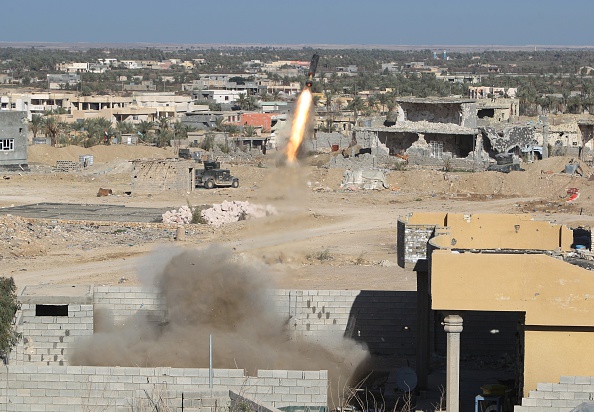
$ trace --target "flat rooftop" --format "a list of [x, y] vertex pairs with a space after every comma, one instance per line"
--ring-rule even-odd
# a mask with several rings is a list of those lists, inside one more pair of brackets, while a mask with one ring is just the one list
[[152, 208], [130, 207], [118, 205], [81, 204], [59, 203], [40, 203], [4, 208], [0, 208], [0, 215], [6, 215], [10, 214], [27, 218], [53, 219], [64, 220], [90, 220], [95, 221], [128, 222], [153, 223], [162, 222], [162, 214], [171, 208]]
[[93, 289], [91, 285], [30, 285], [23, 288], [18, 298], [19, 303], [44, 304], [92, 304]]
[[429, 97], [425, 98], [413, 97], [403, 97], [395, 99], [399, 103], [405, 103], [428, 104], [455, 104], [470, 103], [474, 103], [477, 101], [474, 99], [463, 98], [445, 97]]

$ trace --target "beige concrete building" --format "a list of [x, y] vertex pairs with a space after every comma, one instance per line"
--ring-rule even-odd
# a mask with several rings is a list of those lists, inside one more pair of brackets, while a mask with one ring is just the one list
[[[428, 369], [430, 311], [441, 311], [448, 315], [444, 322], [448, 338], [448, 397], [456, 398], [460, 368], [459, 364], [460, 348], [451, 334], [473, 333], [464, 328], [465, 313], [478, 312], [517, 313], [516, 370], [515, 385], [522, 399], [522, 406], [516, 408], [523, 411], [536, 404], [533, 400], [541, 395], [545, 387], [558, 388], [557, 400], [564, 389], [564, 403], [558, 410], [570, 410], [584, 400], [570, 391], [585, 388], [572, 388], [567, 377], [588, 377], [594, 374], [594, 361], [590, 355], [590, 349], [594, 344], [594, 278], [591, 271], [594, 266], [588, 263], [590, 239], [578, 239], [569, 227], [535, 220], [530, 215], [509, 215], [430, 213], [415, 213], [398, 221], [398, 257], [400, 266], [417, 270], [419, 299], [417, 368], [421, 384]], [[576, 252], [577, 243], [586, 243], [585, 247]], [[551, 399], [539, 406], [554, 406]]]

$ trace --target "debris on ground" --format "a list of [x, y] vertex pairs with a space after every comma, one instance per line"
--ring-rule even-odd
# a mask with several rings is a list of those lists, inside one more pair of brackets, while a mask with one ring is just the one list
[[355, 170], [346, 170], [343, 176], [343, 180], [341, 184], [341, 188], [345, 188], [348, 190], [355, 190], [359, 188], [367, 190], [388, 188], [388, 186], [384, 172], [380, 170], [357, 169]]
[[192, 219], [193, 212], [189, 206], [184, 205], [178, 209], [174, 209], [166, 212], [162, 215], [163, 219], [163, 223], [168, 224], [187, 224], [191, 223]]
[[97, 195], [97, 197], [100, 197], [109, 196], [113, 194], [112, 189], [109, 189], [99, 188]]
[[570, 197], [565, 201], [568, 202], [572, 202], [578, 199], [580, 195], [578, 188], [568, 188], [567, 191], [567, 195]]
[[263, 206], [265, 205], [252, 204], [246, 201], [224, 201], [220, 204], [215, 204], [210, 208], [206, 209], [201, 212], [202, 218], [210, 225], [217, 227], [227, 223], [238, 222], [236, 221], [247, 220], [277, 214], [277, 212], [275, 208], [269, 205]]

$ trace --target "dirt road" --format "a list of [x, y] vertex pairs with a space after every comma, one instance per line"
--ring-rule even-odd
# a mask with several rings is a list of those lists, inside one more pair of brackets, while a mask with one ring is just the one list
[[[190, 193], [156, 193], [148, 195], [124, 195], [130, 188], [130, 165], [125, 156], [135, 159], [134, 153], [110, 153], [105, 147], [99, 150], [101, 161], [82, 173], [50, 173], [49, 167], [55, 158], [79, 155], [46, 147], [47, 153], [31, 153], [38, 162], [32, 173], [12, 173], [0, 181], [0, 207], [45, 202], [118, 205], [175, 208], [189, 203], [193, 205], [219, 203], [225, 200], [241, 200], [274, 206], [279, 214], [256, 220], [237, 222], [217, 228], [192, 225], [184, 242], [174, 242], [175, 228], [163, 228], [157, 237], [155, 229], [124, 244], [114, 243], [114, 233], [128, 228], [107, 231], [88, 224], [78, 230], [55, 223], [33, 221], [32, 225], [46, 225], [36, 236], [23, 238], [18, 253], [1, 256], [0, 275], [13, 276], [19, 287], [35, 284], [138, 284], [143, 263], [153, 250], [169, 246], [196, 248], [216, 243], [229, 248], [242, 258], [263, 264], [277, 275], [277, 287], [303, 289], [414, 289], [414, 274], [396, 266], [396, 227], [398, 217], [416, 211], [440, 211], [474, 213], [532, 213], [542, 219], [584, 226], [592, 226], [594, 210], [590, 201], [594, 193], [594, 184], [585, 177], [576, 178], [556, 173], [566, 159], [554, 159], [526, 166], [526, 172], [517, 172], [506, 175], [494, 172], [470, 173], [447, 173], [439, 171], [410, 170], [390, 173], [388, 179], [392, 189], [377, 191], [344, 191], [339, 188], [343, 170], [305, 166], [293, 168], [276, 168], [270, 162], [263, 167], [252, 165], [233, 165], [233, 171], [242, 181], [239, 189], [196, 190]], [[563, 198], [564, 187], [579, 186], [582, 195], [576, 204], [566, 204]], [[7, 239], [25, 237], [27, 230], [0, 225]], [[95, 197], [99, 187], [113, 189], [114, 196]], [[60, 228], [61, 241], [56, 240], [56, 227]], [[153, 155], [163, 156], [162, 148]], [[144, 147], [142, 155], [152, 154]]]

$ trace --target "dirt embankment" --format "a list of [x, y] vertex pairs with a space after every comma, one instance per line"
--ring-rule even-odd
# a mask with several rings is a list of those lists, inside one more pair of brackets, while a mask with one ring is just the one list
[[30, 164], [38, 164], [50, 166], [55, 166], [57, 160], [68, 160], [78, 162], [81, 155], [92, 155], [95, 163], [105, 163], [124, 160], [131, 160], [145, 158], [163, 158], [176, 157], [172, 148], [161, 148], [138, 145], [137, 146], [127, 145], [95, 146], [88, 148], [73, 145], [60, 148], [53, 147], [46, 145], [33, 145], [28, 147], [28, 156]]

